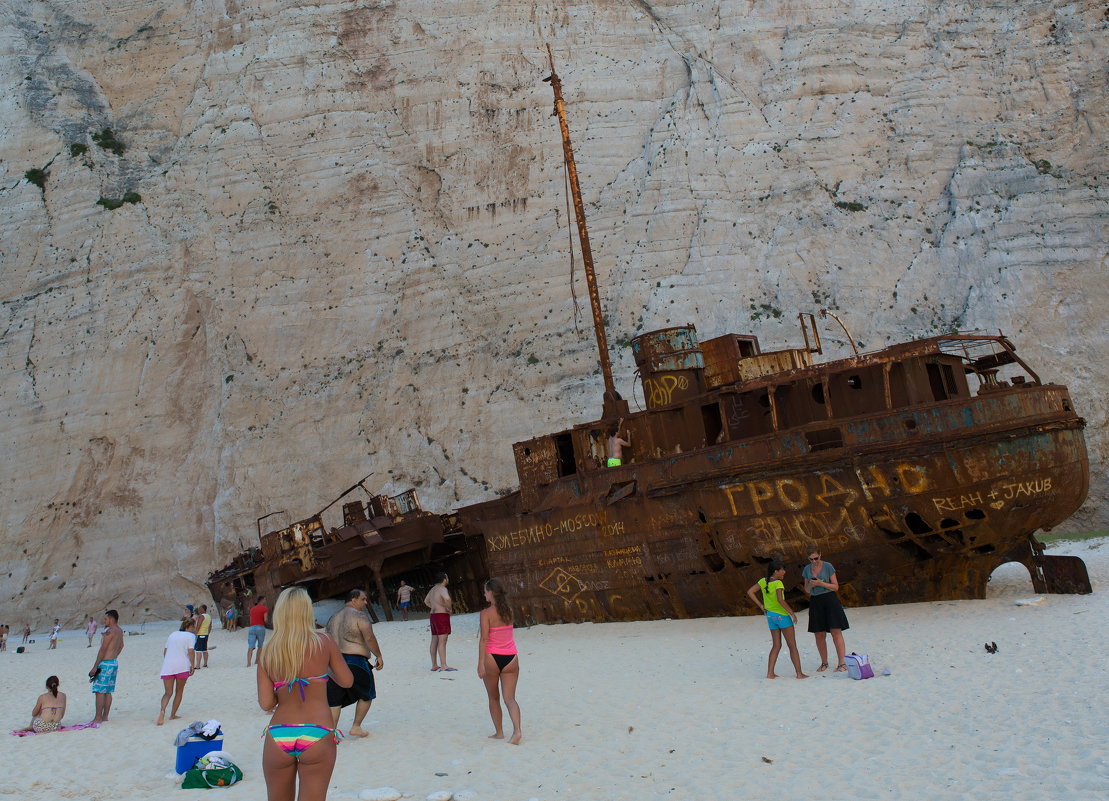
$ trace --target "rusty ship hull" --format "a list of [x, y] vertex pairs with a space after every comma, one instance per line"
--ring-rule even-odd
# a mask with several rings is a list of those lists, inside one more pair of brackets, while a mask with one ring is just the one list
[[[745, 591], [763, 575], [770, 559], [786, 559], [793, 582], [786, 599], [804, 607], [798, 573], [814, 546], [837, 568], [845, 605], [983, 598], [992, 571], [1006, 562], [1023, 562], [1039, 591], [1089, 591], [1083, 565], [1044, 555], [1033, 533], [1059, 525], [1083, 503], [1089, 485], [1082, 419], [1073, 411], [1066, 387], [1029, 381], [995, 383], [996, 353], [972, 361], [944, 353], [944, 345], [991, 342], [970, 337], [910, 342], [864, 357], [764, 374], [753, 380], [733, 382], [625, 418], [633, 446], [630, 464], [603, 467], [604, 420], [515, 446], [522, 491], [459, 511], [466, 533], [482, 535], [489, 571], [512, 586], [522, 619], [534, 622], [628, 620], [754, 613]], [[644, 384], [678, 384], [706, 373], [704, 368], [687, 369], [693, 349], [684, 346], [678, 359], [645, 376]], [[976, 394], [966, 381], [967, 374], [985, 378]], [[762, 408], [767, 419], [758, 421], [742, 411]], [[1013, 363], [1009, 348], [998, 347], [1001, 362]], [[951, 381], [938, 389], [931, 371]], [[852, 410], [885, 407], [862, 415]], [[789, 417], [810, 420], [790, 426]]]
[[[434, 583], [434, 573], [448, 567], [456, 579], [454, 588], [460, 609], [476, 608], [480, 594], [479, 585], [485, 566], [465, 549], [465, 542], [451, 515], [441, 515], [423, 510], [414, 489], [391, 497], [373, 493], [365, 485], [363, 479], [318, 513], [287, 526], [263, 534], [258, 526], [259, 545], [242, 550], [229, 564], [209, 575], [206, 584], [213, 599], [223, 610], [231, 603], [238, 611], [241, 619], [257, 597], [268, 598], [271, 604], [281, 590], [291, 586], [304, 586], [315, 599], [338, 597], [355, 588], [366, 590], [388, 620], [393, 620], [391, 600], [395, 597], [399, 577], [404, 577], [416, 590]], [[359, 488], [365, 492], [367, 500], [353, 500], [342, 505], [342, 525], [328, 527], [323, 516], [329, 507]], [[371, 606], [368, 611], [377, 623], [376, 610]]]

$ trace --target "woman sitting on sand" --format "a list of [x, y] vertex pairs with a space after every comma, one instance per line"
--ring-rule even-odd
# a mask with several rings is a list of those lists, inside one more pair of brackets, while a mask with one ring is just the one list
[[324, 801], [334, 765], [339, 732], [334, 729], [326, 695], [327, 673], [340, 687], [349, 688], [355, 679], [335, 644], [326, 634], [317, 633], [311, 601], [303, 587], [292, 587], [281, 592], [273, 612], [273, 633], [260, 651], [257, 664], [257, 693], [260, 707], [274, 714], [264, 736], [262, 764], [270, 801], [285, 801], [296, 797], [301, 801]]
[[495, 730], [490, 739], [504, 739], [503, 718], [500, 702], [502, 695], [513, 725], [513, 732], [508, 742], [519, 745], [522, 737], [520, 708], [515, 699], [515, 692], [519, 677], [519, 660], [513, 634], [513, 612], [507, 600], [503, 584], [498, 579], [489, 579], [484, 586], [484, 597], [489, 606], [481, 611], [479, 619], [480, 631], [478, 650], [478, 675], [484, 682], [488, 697], [489, 710]]
[[32, 712], [32, 719], [31, 724], [21, 731], [32, 731], [38, 734], [57, 731], [61, 728], [61, 722], [64, 716], [66, 708], [66, 694], [59, 692], [59, 680], [57, 676], [49, 676], [45, 683], [47, 691], [39, 696]]
[[821, 662], [818, 673], [829, 668], [826, 635], [830, 632], [837, 654], [837, 666], [834, 672], [846, 672], [845, 656], [846, 649], [842, 631], [849, 628], [847, 617], [837, 595], [839, 585], [835, 570], [831, 563], [823, 562], [819, 548], [810, 550], [809, 563], [802, 571], [806, 591], [811, 595], [808, 619], [808, 631], [814, 635]]
[[194, 650], [196, 639], [194, 632], [195, 622], [190, 616], [182, 620], [180, 630], [169, 635], [163, 652], [164, 658], [160, 673], [164, 688], [160, 711], [155, 724], [161, 727], [164, 723], [166, 709], [171, 697], [173, 697], [170, 720], [179, 719], [178, 713], [186, 683], [193, 673]]
[[796, 643], [795, 630], [796, 616], [784, 599], [784, 584], [782, 580], [786, 572], [783, 562], [775, 560], [770, 562], [767, 568], [767, 577], [751, 587], [747, 593], [753, 602], [765, 613], [772, 639], [772, 646], [769, 654], [767, 679], [777, 678], [774, 671], [784, 632], [791, 659], [796, 671], [796, 678], [803, 679], [808, 677], [802, 672], [799, 654]]

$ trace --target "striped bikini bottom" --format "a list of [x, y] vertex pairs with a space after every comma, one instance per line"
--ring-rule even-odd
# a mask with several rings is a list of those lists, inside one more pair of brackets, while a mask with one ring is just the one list
[[337, 729], [333, 729], [313, 724], [272, 724], [267, 726], [263, 736], [268, 732], [269, 736], [282, 751], [296, 759], [313, 745], [329, 735], [333, 736], [335, 743], [339, 742], [340, 733]]

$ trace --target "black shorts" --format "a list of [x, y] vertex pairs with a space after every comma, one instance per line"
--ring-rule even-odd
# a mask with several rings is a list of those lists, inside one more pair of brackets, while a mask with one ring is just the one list
[[329, 677], [326, 686], [327, 702], [329, 707], [345, 707], [360, 701], [370, 701], [376, 698], [376, 687], [372, 669], [369, 664], [368, 658], [358, 654], [342, 654], [354, 677], [354, 682], [350, 688], [342, 688]]
[[849, 626], [845, 612], [835, 592], [810, 595], [810, 602], [808, 618], [808, 633], [826, 633], [834, 629], [847, 630]]
[[196, 652], [206, 652], [208, 649], [208, 643], [209, 635], [197, 635], [194, 650]]

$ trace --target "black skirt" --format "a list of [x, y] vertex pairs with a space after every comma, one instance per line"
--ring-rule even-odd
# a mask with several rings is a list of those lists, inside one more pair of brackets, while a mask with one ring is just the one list
[[808, 632], [813, 633], [829, 632], [834, 629], [846, 630], [850, 627], [843, 608], [835, 592], [810, 595], [810, 602], [808, 620]]

